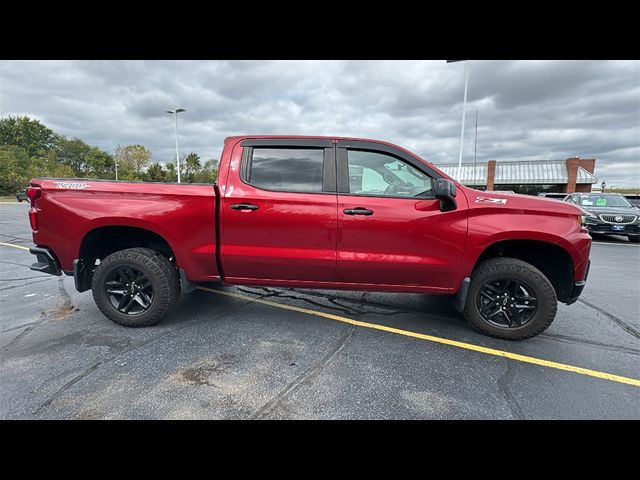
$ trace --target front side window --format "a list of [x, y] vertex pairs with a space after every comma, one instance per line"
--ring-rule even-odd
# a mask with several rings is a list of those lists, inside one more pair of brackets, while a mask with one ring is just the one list
[[433, 198], [433, 193], [431, 177], [398, 158], [385, 154], [376, 152], [355, 150], [348, 150], [347, 154], [349, 177], [350, 194], [385, 197], [422, 197]]

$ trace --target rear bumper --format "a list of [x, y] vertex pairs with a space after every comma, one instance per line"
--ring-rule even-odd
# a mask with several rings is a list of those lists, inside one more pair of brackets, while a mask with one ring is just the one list
[[580, 281], [574, 283], [574, 286], [570, 298], [565, 302], [568, 306], [576, 302], [584, 289], [589, 272], [591, 263], [589, 259], [587, 266], [587, 270], [586, 268], [584, 279]]
[[58, 262], [55, 258], [52, 252], [47, 248], [33, 247], [29, 249], [31, 254], [36, 255], [37, 262], [32, 264], [30, 267], [31, 270], [58, 276], [62, 276], [62, 271]]

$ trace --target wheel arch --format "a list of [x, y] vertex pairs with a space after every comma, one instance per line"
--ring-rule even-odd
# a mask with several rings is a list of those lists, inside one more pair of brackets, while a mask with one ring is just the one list
[[573, 280], [574, 262], [569, 252], [557, 244], [539, 240], [515, 239], [497, 241], [489, 245], [481, 252], [473, 266], [474, 271], [480, 263], [488, 259], [504, 257], [516, 258], [532, 265], [542, 272], [550, 280], [559, 301], [564, 302], [570, 299], [574, 284]]
[[102, 260], [113, 253], [125, 249], [138, 247], [147, 248], [158, 252], [171, 260], [175, 260], [175, 253], [169, 242], [162, 236], [156, 232], [147, 228], [121, 225], [103, 225], [92, 229], [85, 234], [79, 246], [78, 257], [74, 262], [74, 274], [77, 290], [82, 292], [90, 289], [92, 274], [97, 260]]

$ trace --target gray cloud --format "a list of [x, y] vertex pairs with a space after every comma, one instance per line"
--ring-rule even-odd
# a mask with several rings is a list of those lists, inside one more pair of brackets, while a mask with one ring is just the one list
[[[70, 137], [77, 136], [110, 152], [119, 144], [141, 143], [151, 148], [155, 161], [170, 161], [174, 155], [173, 121], [165, 110], [180, 106], [188, 110], [179, 116], [181, 152], [196, 151], [203, 159], [218, 158], [225, 135], [258, 133], [344, 135], [384, 139], [401, 145], [435, 163], [452, 163], [457, 161], [463, 85], [463, 64], [438, 61], [7, 61], [0, 63], [0, 115], [28, 115], [39, 119], [55, 130]], [[596, 174], [610, 185], [640, 186], [640, 61], [472, 61], [471, 66], [464, 159], [472, 159], [474, 111], [479, 111], [478, 160], [544, 159], [576, 156], [597, 158]]]

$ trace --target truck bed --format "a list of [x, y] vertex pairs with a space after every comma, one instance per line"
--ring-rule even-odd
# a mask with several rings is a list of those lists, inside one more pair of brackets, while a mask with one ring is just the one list
[[62, 270], [71, 274], [74, 260], [80, 258], [84, 240], [90, 235], [108, 234], [118, 236], [118, 229], [127, 228], [144, 230], [156, 234], [165, 239], [175, 257], [176, 265], [184, 271], [190, 281], [214, 281], [220, 279], [216, 263], [216, 210], [217, 186], [213, 184], [189, 184], [113, 181], [86, 179], [65, 179], [43, 178], [31, 180], [31, 185], [42, 187], [41, 197], [37, 201], [38, 227], [33, 234], [34, 243], [39, 247], [46, 247], [54, 251]]

